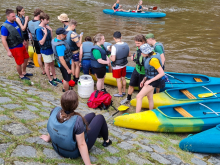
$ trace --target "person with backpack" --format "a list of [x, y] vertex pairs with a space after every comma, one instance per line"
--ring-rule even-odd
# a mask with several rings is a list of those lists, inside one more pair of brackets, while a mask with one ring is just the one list
[[94, 46], [92, 47], [91, 54], [91, 63], [92, 69], [97, 79], [97, 83], [96, 85], [98, 90], [106, 91], [106, 89], [104, 87], [104, 80], [106, 73], [106, 67], [107, 65], [111, 65], [110, 60], [107, 56], [107, 54], [106, 50], [103, 45], [105, 41], [104, 35], [103, 35], [99, 33], [98, 34], [94, 36], [93, 40], [94, 42]]
[[117, 81], [118, 93], [113, 95], [115, 97], [122, 97], [125, 95], [126, 85], [126, 78], [125, 80], [126, 72], [126, 66], [128, 62], [127, 57], [130, 56], [130, 49], [127, 43], [121, 41], [121, 34], [119, 31], [115, 31], [117, 32], [114, 32], [113, 37], [116, 43], [116, 44], [112, 46], [110, 60], [111, 58], [112, 64], [112, 69], [113, 77], [116, 78]]
[[[162, 43], [156, 41], [154, 35], [155, 34], [150, 33], [145, 36], [146, 38], [147, 43], [152, 46], [153, 46], [155, 52], [159, 53], [161, 57], [162, 63], [162, 67], [164, 71], [165, 67], [165, 54], [164, 47]], [[160, 88], [158, 86], [156, 89], [157, 94], [158, 93], [160, 92]]]
[[135, 68], [131, 76], [130, 82], [129, 85], [127, 98], [126, 98], [119, 103], [121, 104], [125, 104], [131, 101], [131, 97], [134, 90], [134, 87], [137, 86], [141, 89], [140, 83], [141, 83], [145, 76], [144, 61], [143, 56], [141, 54], [140, 46], [146, 43], [146, 40], [144, 36], [142, 35], [138, 35], [133, 39], [135, 39], [135, 43], [137, 47], [137, 49], [136, 53], [131, 56], [131, 60], [135, 62], [136, 64]]
[[144, 44], [140, 46], [140, 49], [144, 58], [144, 66], [146, 75], [140, 84], [141, 90], [136, 97], [137, 101], [136, 106], [136, 113], [138, 113], [141, 111], [142, 101], [143, 97], [147, 95], [147, 96], [149, 103], [149, 110], [152, 110], [154, 105], [153, 98], [154, 89], [160, 85], [161, 78], [164, 76], [164, 72], [162, 68], [162, 61], [159, 53], [155, 53], [153, 50], [155, 49], [148, 44]]
[[66, 158], [70, 158], [74, 159], [81, 156], [81, 157], [86, 165], [92, 165], [89, 156], [89, 151], [95, 143], [98, 137], [102, 137], [103, 141], [102, 146], [107, 147], [113, 143], [108, 136], [108, 128], [107, 124], [103, 115], [99, 114], [100, 115], [95, 115], [95, 113], [89, 113], [84, 117], [79, 113], [75, 111], [79, 105], [78, 96], [73, 90], [69, 90], [64, 93], [61, 98], [61, 107], [57, 107], [52, 110], [47, 124], [48, 135], [41, 135], [40, 138], [47, 142], [52, 141], [52, 145], [55, 151], [60, 155]]
[[85, 74], [89, 74], [89, 70], [93, 69], [91, 67], [91, 60], [90, 62], [91, 56], [91, 50], [93, 46], [92, 40], [90, 36], [86, 36], [84, 41], [80, 47], [79, 63], [80, 67], [82, 67], [83, 73]]

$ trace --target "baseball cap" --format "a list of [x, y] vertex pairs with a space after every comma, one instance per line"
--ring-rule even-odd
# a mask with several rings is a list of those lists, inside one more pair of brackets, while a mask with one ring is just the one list
[[140, 49], [143, 54], [148, 54], [152, 52], [153, 52], [154, 48], [152, 47], [148, 44], [144, 44], [140, 46]]
[[63, 28], [58, 28], [56, 31], [57, 36], [58, 35], [63, 34], [65, 35], [69, 32], [67, 31]]
[[154, 38], [154, 34], [150, 33], [145, 36], [146, 39], [153, 38]]

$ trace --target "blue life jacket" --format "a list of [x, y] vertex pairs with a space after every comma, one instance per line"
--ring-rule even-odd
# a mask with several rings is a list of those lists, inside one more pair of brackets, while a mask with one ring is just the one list
[[[25, 23], [25, 17], [24, 16], [20, 17], [16, 15], [16, 18], [19, 18], [23, 26]], [[23, 32], [22, 30], [23, 35], [27, 35], [27, 27]]]
[[139, 5], [138, 11], [139, 10], [143, 9], [142, 8], [142, 5]]
[[93, 43], [90, 41], [86, 41], [82, 43], [83, 54], [82, 59], [83, 60], [90, 60], [91, 58], [91, 50], [93, 46]]
[[153, 78], [157, 75], [159, 74], [157, 70], [152, 66], [149, 64], [151, 59], [153, 58], [157, 58], [159, 61], [162, 68], [162, 63], [161, 58], [159, 53], [156, 53], [156, 55], [152, 55], [149, 57], [144, 58], [144, 65], [146, 76], [148, 79], [152, 79]]
[[[56, 117], [59, 112], [60, 112], [61, 108], [62, 107], [56, 107], [49, 118], [47, 125], [47, 129], [50, 136], [51, 137], [52, 145], [55, 151], [60, 155], [66, 158], [76, 158], [80, 156], [80, 153], [77, 144], [77, 142], [73, 140], [73, 132], [78, 115], [75, 115], [73, 116], [69, 119], [62, 123], [59, 122]], [[87, 134], [85, 130], [85, 139], [87, 143], [88, 141]]]
[[[73, 32], [74, 31], [69, 31], [67, 34], [66, 40], [70, 47], [71, 51], [75, 51], [79, 49], [79, 48], [76, 44], [76, 43], [71, 40], [71, 35]], [[77, 37], [78, 37], [78, 36], [77, 35]]]
[[159, 42], [157, 42], [153, 47], [155, 50], [156, 46], [161, 46], [163, 51], [164, 56], [165, 56], [165, 52], [163, 44]]
[[116, 6], [114, 8], [115, 10], [119, 8], [119, 3], [116, 3]]
[[39, 20], [34, 22], [33, 20], [32, 20], [28, 22], [28, 28], [32, 36], [33, 40], [37, 41], [36, 37], [35, 32], [36, 27], [39, 26], [40, 22]]
[[95, 59], [93, 54], [92, 51], [95, 49], [99, 50], [101, 54], [102, 60], [106, 60], [106, 52], [105, 48], [103, 49], [96, 45], [92, 47], [91, 51], [91, 66], [95, 68], [101, 68], [106, 66], [106, 64], [102, 64], [100, 63]]
[[64, 29], [66, 30], [68, 27], [69, 26], [64, 24]]
[[107, 47], [112, 45], [112, 44], [108, 42], [104, 42], [104, 44], [103, 45], [106, 50], [107, 54], [107, 55], [111, 55], [111, 53], [107, 48]]
[[[41, 50], [44, 50], [52, 48], [51, 42], [52, 38], [51, 39], [51, 34], [50, 30], [46, 28], [47, 30], [47, 36], [44, 44], [42, 46], [39, 42], [39, 46]], [[36, 30], [38, 29], [42, 29], [44, 28], [38, 25], [35, 29], [35, 36], [36, 34]]]
[[117, 66], [115, 65], [122, 66], [123, 66], [127, 64], [128, 62], [127, 58], [129, 53], [129, 47], [127, 43], [122, 43], [124, 44], [116, 44], [114, 45], [116, 49], [116, 58], [114, 62], [112, 62], [112, 66]]

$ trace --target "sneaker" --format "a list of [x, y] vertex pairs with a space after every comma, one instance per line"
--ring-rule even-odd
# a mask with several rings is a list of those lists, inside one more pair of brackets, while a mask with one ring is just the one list
[[122, 92], [122, 95], [126, 95], [126, 93], [124, 92]]
[[131, 100], [129, 100], [126, 98], [120, 102], [121, 105], [129, 103]]
[[19, 78], [22, 80], [30, 80], [30, 78], [23, 76], [25, 77]]
[[29, 62], [29, 65], [34, 65], [34, 63], [33, 62]]
[[48, 84], [51, 84], [53, 86], [57, 86], [57, 82], [56, 84], [53, 80], [48, 82], [50, 83]]
[[109, 142], [104, 141], [102, 145], [102, 146], [107, 147], [112, 144], [112, 142], [109, 138]]
[[55, 82], [57, 82], [62, 84], [62, 81], [57, 78], [52, 80]]
[[74, 81], [76, 86], [78, 83], [79, 78], [75, 78], [75, 79]]
[[27, 73], [23, 76], [33, 76], [33, 74], [31, 73]]
[[112, 95], [115, 97], [123, 97], [123, 95], [117, 94]]
[[30, 65], [25, 66], [28, 68], [34, 68], [34, 66], [33, 66], [29, 64]]

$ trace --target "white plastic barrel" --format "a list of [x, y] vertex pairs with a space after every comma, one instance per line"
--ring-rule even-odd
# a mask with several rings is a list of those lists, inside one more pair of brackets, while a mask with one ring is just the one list
[[94, 91], [94, 82], [91, 76], [89, 75], [84, 75], [80, 76], [80, 77], [78, 81], [78, 95], [82, 98], [89, 98]]

